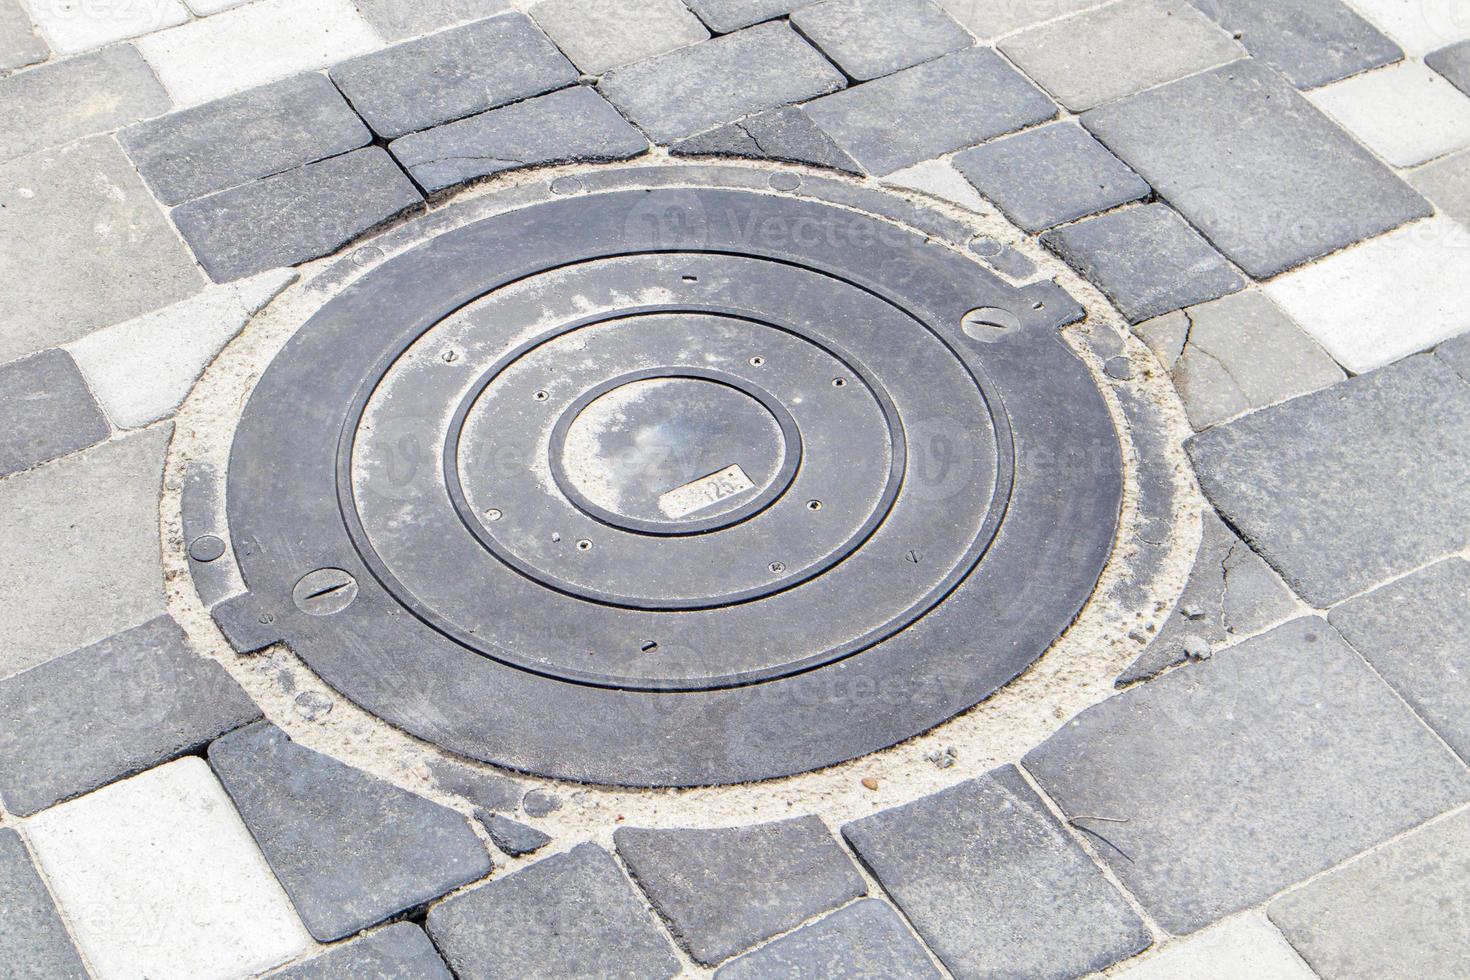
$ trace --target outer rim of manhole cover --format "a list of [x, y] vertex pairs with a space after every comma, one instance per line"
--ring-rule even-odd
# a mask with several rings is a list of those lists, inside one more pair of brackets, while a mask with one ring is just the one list
[[[805, 772], [876, 751], [933, 727], [984, 700], [1046, 652], [1087, 602], [1112, 551], [1122, 500], [1122, 460], [1112, 419], [1093, 377], [1057, 334], [1084, 311], [1053, 282], [1011, 287], [930, 232], [914, 207], [895, 195], [804, 174], [795, 194], [752, 185], [760, 170], [713, 166], [639, 167], [585, 171], [580, 192], [529, 203], [447, 230], [431, 217], [397, 230], [395, 239], [423, 238], [348, 284], [301, 327], [260, 378], [237, 429], [227, 480], [230, 536], [248, 592], [214, 608], [216, 619], [241, 653], [284, 640], [322, 679], [370, 712], [428, 741], [469, 757], [538, 775], [609, 785], [684, 786], [746, 782]], [[808, 277], [817, 289], [852, 289], [851, 311], [874, 298], [949, 357], [897, 371], [866, 365], [902, 411], [947, 373], [974, 381], [974, 403], [953, 407], [969, 446], [985, 432], [993, 448], [978, 502], [974, 485], [926, 510], [919, 491], [898, 495], [913, 530], [953, 510], [962, 535], [952, 562], [898, 617], [851, 630], [851, 642], [814, 655], [797, 643], [764, 669], [729, 672], [719, 657], [692, 655], [670, 675], [582, 671], [494, 645], [495, 619], [449, 622], [385, 572], [370, 536], [354, 535], [354, 413], [367, 404], [416, 343], [493, 303], [519, 284], [575, 266], [633, 258], [666, 271], [713, 256]], [[740, 659], [745, 633], [718, 630], [719, 616], [750, 625], [766, 602], [767, 629], [807, 635], [828, 606], [813, 600], [828, 578], [862, 566], [874, 605], [904, 565], [922, 566], [929, 548], [881, 538], [891, 524], [884, 517], [854, 556], [780, 589], [702, 610], [623, 610], [541, 587], [559, 603], [587, 603], [606, 616], [706, 617], [713, 652]], [[613, 311], [763, 316], [745, 304], [694, 302], [687, 293], [710, 285], [693, 274], [625, 292]], [[979, 307], [1009, 312], [1016, 328], [967, 334], [961, 321]], [[418, 386], [446, 396], [445, 427], [481, 365], [470, 355], [461, 382]], [[862, 345], [819, 318], [815, 304], [803, 327], [842, 348]], [[715, 549], [720, 536], [760, 524], [780, 500], [734, 526], [685, 537]], [[455, 509], [445, 500], [417, 497], [413, 507]], [[566, 635], [548, 622], [548, 646]], [[870, 337], [863, 354], [882, 360]], [[789, 571], [772, 559], [770, 575]]]

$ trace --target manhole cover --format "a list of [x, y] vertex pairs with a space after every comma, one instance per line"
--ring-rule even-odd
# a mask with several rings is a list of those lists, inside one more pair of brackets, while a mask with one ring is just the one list
[[1033, 662], [1071, 622], [1095, 586], [1116, 532], [1122, 487], [1118, 445], [1099, 391], [1056, 331], [1082, 311], [1054, 284], [1010, 288], [952, 248], [898, 224], [913, 206], [864, 190], [859, 211], [835, 202], [851, 185], [806, 177], [796, 193], [776, 193], [748, 169], [645, 168], [586, 175], [577, 190], [426, 237], [341, 290], [300, 329], [259, 380], [236, 433], [228, 474], [229, 529], [249, 593], [219, 613], [238, 646], [284, 640], [328, 682], [387, 721], [462, 754], [534, 773], [613, 785], [691, 785], [755, 780], [817, 768], [893, 744], [978, 703]]

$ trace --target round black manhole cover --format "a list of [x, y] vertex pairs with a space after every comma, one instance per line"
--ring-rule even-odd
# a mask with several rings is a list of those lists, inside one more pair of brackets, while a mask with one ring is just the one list
[[1118, 525], [1122, 478], [1117, 441], [1100, 392], [1056, 330], [1081, 310], [1054, 284], [1010, 288], [954, 249], [902, 225], [909, 204], [867, 191], [857, 210], [823, 199], [851, 186], [807, 177], [796, 195], [749, 187], [751, 170], [648, 168], [586, 177], [582, 190], [433, 234], [345, 287], [299, 330], [259, 380], [235, 435], [228, 475], [229, 529], [258, 620], [350, 699], [391, 722], [461, 754], [540, 774], [617, 785], [694, 785], [771, 778], [842, 761], [918, 734], [984, 699], [1032, 663], [1070, 623], [1095, 587]]

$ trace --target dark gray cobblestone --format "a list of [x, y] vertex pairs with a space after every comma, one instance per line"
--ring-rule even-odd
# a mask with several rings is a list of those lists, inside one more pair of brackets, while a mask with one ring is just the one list
[[0, 161], [112, 130], [170, 110], [172, 102], [148, 65], [132, 45], [118, 45], [46, 65], [0, 80], [0, 104], [6, 107], [0, 115]]
[[727, 33], [788, 14], [812, 4], [817, 0], [684, 0], [688, 5], [714, 32]]
[[820, 3], [798, 9], [790, 21], [850, 77], [863, 81], [883, 76], [972, 46], [975, 40], [932, 0], [826, 0]]
[[270, 980], [454, 980], [426, 934], [416, 924], [400, 922], [342, 946], [336, 947], [297, 966], [269, 974]]
[[88, 974], [68, 935], [54, 904], [34, 866], [19, 835], [12, 829], [0, 828], [0, 934], [0, 975], [15, 980], [87, 980]]
[[70, 355], [61, 350], [52, 350], [0, 366], [0, 478], [92, 445], [106, 438], [111, 433], [108, 423]]
[[477, 808], [475, 815], [496, 847], [509, 857], [521, 857], [535, 852], [550, 843], [552, 838], [543, 832], [499, 814], [493, 813], [482, 808]]
[[915, 940], [896, 911], [877, 899], [865, 899], [846, 907], [725, 965], [715, 973], [716, 980], [940, 980], [941, 975], [931, 962], [924, 947]]
[[1436, 51], [1425, 56], [1425, 63], [1442, 75], [1464, 93], [1470, 94], [1470, 41], [1464, 41]]
[[676, 156], [726, 156], [804, 164], [860, 174], [861, 170], [857, 163], [814, 123], [802, 106], [789, 106], [762, 113], [674, 144], [669, 151]]
[[37, 34], [28, 16], [16, 0], [0, 0], [0, 73], [42, 62], [49, 57], [50, 51], [47, 45]]
[[1282, 73], [1296, 88], [1313, 88], [1402, 59], [1403, 53], [1398, 45], [1340, 0], [1189, 0], [1197, 8], [1218, 23], [1226, 31], [1236, 35], [1253, 57]]

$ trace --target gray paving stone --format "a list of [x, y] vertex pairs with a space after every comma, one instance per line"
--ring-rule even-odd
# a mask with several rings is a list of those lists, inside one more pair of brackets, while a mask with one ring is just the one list
[[329, 70], [332, 79], [377, 135], [391, 139], [468, 116], [576, 82], [578, 72], [527, 15], [508, 13], [342, 62]]
[[732, 829], [692, 830], [654, 830], [619, 828], [613, 836], [617, 851], [678, 940], [698, 962], [711, 966], [866, 893], [866, 884], [825, 825], [815, 816]]
[[87, 447], [107, 438], [110, 432], [109, 425], [70, 355], [60, 350], [52, 350], [0, 366], [0, 478]]
[[877, 78], [973, 46], [974, 38], [931, 0], [826, 0], [803, 8], [792, 14], [791, 22], [852, 78], [863, 81]]
[[1056, 821], [1013, 766], [1006, 767], [919, 800], [845, 825], [842, 833], [921, 936], [957, 980], [985, 977], [1069, 978], [1100, 970], [1151, 945], [1147, 928], [1082, 849]]
[[0, 677], [6, 677], [154, 619], [165, 612], [158, 526], [158, 509], [165, 450], [171, 427], [162, 426], [129, 435], [0, 482], [0, 605]]
[[572, 977], [602, 980], [656, 980], [680, 974], [680, 963], [630, 883], [607, 852], [592, 844], [582, 844], [568, 853], [540, 860], [529, 868], [439, 903], [428, 912], [427, 931], [458, 976], [478, 980], [562, 980]]
[[200, 290], [205, 281], [119, 146], [109, 137], [96, 137], [52, 151], [44, 151], [0, 165], [0, 213], [4, 214], [6, 241], [27, 243], [24, 248], [0, 248], [0, 363], [75, 340], [93, 331], [188, 298]]
[[1465, 548], [1470, 532], [1470, 387], [1434, 355], [1420, 355], [1329, 388], [1221, 425], [1195, 436], [1187, 445], [1205, 493], [1230, 524], [1278, 570], [1293, 589], [1315, 607], [1325, 608], [1385, 580]]
[[590, 75], [599, 75], [610, 69], [659, 55], [710, 38], [709, 31], [681, 0], [545, 0], [531, 9], [532, 17], [581, 71]]
[[1076, 124], [1068, 122], [1046, 126], [982, 145], [958, 155], [953, 162], [963, 175], [1016, 224], [1029, 231], [1039, 231], [1146, 197], [1151, 191], [1149, 185]]
[[531, 789], [522, 796], [520, 806], [527, 815], [536, 818], [544, 818], [561, 809], [564, 803], [559, 796], [551, 792], [540, 789]]
[[1040, 23], [1076, 13], [1096, 5], [1096, 0], [937, 0], [954, 19], [980, 38], [989, 39]]
[[192, 652], [181, 629], [169, 617], [162, 617], [111, 638], [33, 668], [0, 683], [0, 795], [10, 811], [25, 816], [194, 751], [223, 734], [260, 718], [260, 710], [219, 665]]
[[731, 962], [716, 971], [716, 980], [940, 980], [941, 975], [891, 906], [875, 899], [864, 899]]
[[1403, 51], [1389, 38], [1340, 0], [1189, 0], [1196, 8], [1235, 36], [1252, 56], [1282, 73], [1295, 86], [1306, 90], [1403, 59]]
[[28, 16], [16, 0], [0, 0], [0, 73], [42, 62], [50, 56], [50, 49], [38, 35]]
[[456, 24], [489, 17], [513, 9], [510, 0], [355, 0], [356, 8], [378, 33], [391, 43], [435, 32]]
[[1466, 334], [1440, 345], [1433, 353], [1466, 381], [1470, 383], [1470, 334]]
[[813, 122], [802, 106], [789, 106], [758, 114], [674, 144], [669, 151], [676, 156], [703, 156], [716, 155], [804, 164], [861, 174], [859, 165]]
[[13, 979], [40, 978], [47, 980], [87, 980], [88, 975], [46, 888], [34, 867], [20, 837], [13, 829], [0, 828], [0, 921], [5, 925], [0, 931], [0, 969], [5, 977]]
[[1000, 49], [1069, 110], [1080, 112], [1244, 56], [1246, 51], [1215, 24], [1187, 4], [1165, 0], [1122, 0], [1092, 11], [1040, 26], [999, 42]]
[[217, 283], [241, 279], [270, 269], [298, 264], [331, 253], [371, 229], [422, 205], [422, 196], [383, 148], [367, 147], [190, 202], [173, 210], [173, 220], [207, 272]]
[[1409, 183], [1444, 213], [1462, 225], [1470, 225], [1470, 149], [1445, 157], [1410, 172], [1407, 177]]
[[1170, 84], [1084, 115], [1081, 121], [1233, 261], [1258, 279], [1269, 277], [1430, 212], [1426, 202], [1269, 69], [1250, 61], [1243, 61]]
[[1097, 852], [1156, 920], [1174, 935], [1193, 932], [1470, 799], [1470, 774], [1323, 619], [1301, 618], [1199, 663], [1124, 692], [1084, 712], [1025, 758], [1024, 764], [1066, 813], [1128, 822], [1076, 821], [1098, 840]]
[[209, 761], [313, 937], [325, 942], [341, 939], [491, 873], [490, 856], [463, 818], [456, 812], [295, 743], [271, 724], [262, 722], [217, 740], [209, 748]]
[[1113, 300], [1129, 321], [1134, 323], [1214, 299], [1245, 287], [1245, 281], [1199, 234], [1166, 205], [1155, 203], [1105, 214], [1048, 232], [1041, 240]]
[[388, 148], [423, 190], [432, 193], [482, 177], [524, 167], [563, 162], [602, 162], [631, 158], [649, 150], [648, 140], [591, 87], [576, 86], [397, 139]]
[[466, 798], [475, 805], [490, 811], [512, 811], [516, 809], [525, 789], [513, 779], [494, 773], [477, 770], [442, 759], [434, 759], [429, 764], [430, 773], [437, 787], [444, 792]]
[[1464, 93], [1470, 94], [1470, 39], [1433, 52], [1424, 57], [1427, 65], [1442, 75]]
[[353, 942], [334, 948], [299, 965], [269, 974], [270, 980], [452, 980], [451, 975], [427, 936], [419, 926], [406, 922], [400, 922]]
[[169, 111], [173, 104], [148, 65], [132, 45], [120, 45], [73, 57], [0, 80], [0, 101], [7, 109], [0, 117], [0, 160], [6, 160], [108, 131]]
[[609, 72], [598, 85], [603, 95], [660, 144], [673, 142], [749, 115], [835, 91], [845, 86], [844, 76], [785, 23], [760, 25]]
[[307, 73], [133, 126], [121, 134], [119, 138], [155, 195], [166, 204], [173, 205], [365, 146], [373, 136], [327, 77], [318, 73]]
[[475, 815], [497, 848], [510, 857], [521, 857], [535, 852], [551, 842], [550, 836], [536, 829], [504, 816], [478, 807]]
[[1147, 679], [1166, 669], [1198, 656], [1200, 651], [1212, 652], [1242, 636], [1257, 633], [1296, 614], [1300, 608], [1294, 596], [1271, 568], [1230, 530], [1211, 509], [1203, 515], [1203, 536], [1197, 558], [1179, 602], [1146, 651], [1117, 679], [1120, 686]]
[[1057, 108], [1045, 95], [990, 48], [970, 49], [822, 98], [805, 107], [814, 121], [871, 173], [883, 175], [1055, 117]]
[[1322, 980], [1377, 980], [1389, 977], [1412, 977], [1416, 980], [1454, 980], [1470, 975], [1470, 950], [1463, 941], [1470, 927], [1470, 813], [1462, 812], [1411, 834], [1270, 904], [1267, 914]]
[[685, 0], [688, 6], [715, 32], [728, 33], [765, 21], [784, 16], [813, 3], [818, 0]]

